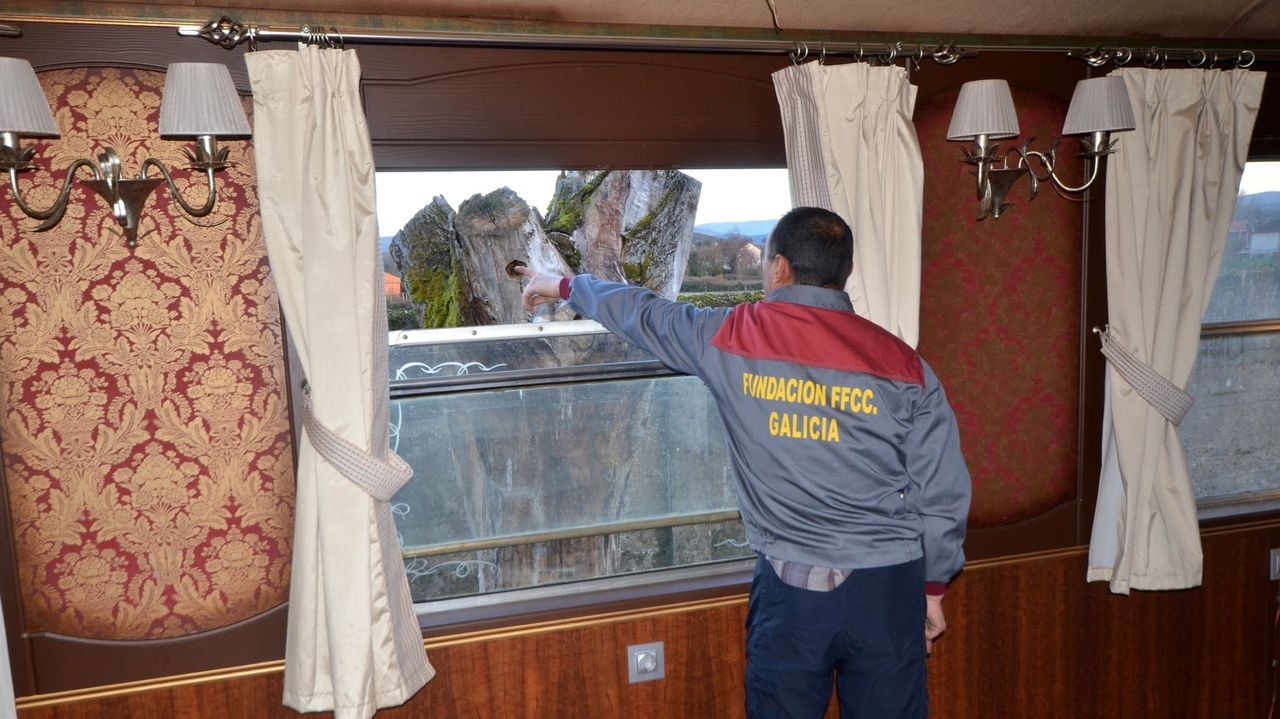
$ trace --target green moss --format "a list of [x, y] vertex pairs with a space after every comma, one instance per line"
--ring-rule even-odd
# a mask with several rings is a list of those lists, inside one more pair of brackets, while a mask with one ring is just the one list
[[645, 285], [649, 278], [649, 270], [654, 260], [652, 253], [646, 253], [638, 263], [623, 262], [623, 271], [624, 277], [628, 283], [636, 285]]
[[422, 328], [458, 327], [460, 324], [461, 290], [458, 273], [441, 269], [428, 269], [424, 270], [413, 268], [406, 276], [410, 296], [416, 304], [425, 305]]
[[544, 229], [548, 232], [559, 232], [570, 234], [581, 225], [585, 203], [594, 194], [610, 171], [602, 171], [586, 183], [580, 190], [567, 196], [553, 198], [552, 205], [548, 209], [547, 215], [551, 223]]
[[698, 307], [723, 307], [762, 300], [764, 292], [760, 291], [741, 291], [739, 292], [707, 292], [685, 293], [678, 295], [677, 299], [694, 305]]
[[557, 250], [575, 274], [580, 273], [582, 259], [580, 251], [573, 243], [569, 235], [561, 232], [548, 233], [548, 237]]

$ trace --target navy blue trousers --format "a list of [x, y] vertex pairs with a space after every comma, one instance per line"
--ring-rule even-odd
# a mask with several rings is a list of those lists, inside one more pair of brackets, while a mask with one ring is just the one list
[[750, 594], [746, 627], [747, 639], [746, 699], [748, 719], [821, 719], [829, 703], [833, 684], [837, 687], [842, 719], [925, 719], [928, 715], [928, 705], [924, 637], [925, 605], [922, 559], [898, 565], [854, 571], [841, 585], [829, 592], [817, 592], [785, 585], [767, 560], [758, 558]]

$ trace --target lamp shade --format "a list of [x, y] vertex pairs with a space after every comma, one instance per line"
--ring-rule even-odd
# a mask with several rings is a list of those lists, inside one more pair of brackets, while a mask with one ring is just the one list
[[981, 134], [994, 139], [1012, 137], [1019, 134], [1019, 127], [1008, 83], [1004, 80], [989, 79], [967, 82], [962, 85], [947, 134], [948, 140], [971, 140]]
[[1135, 129], [1135, 118], [1123, 77], [1111, 75], [1104, 77], [1085, 79], [1077, 83], [1063, 128], [1063, 135], [1086, 134], [1099, 131], [1126, 131]]
[[30, 63], [26, 60], [13, 58], [0, 58], [0, 132], [12, 132], [19, 136], [34, 137], [59, 137], [59, 131], [45, 96]]
[[160, 134], [164, 136], [191, 137], [205, 135], [221, 136], [247, 136], [251, 133], [241, 102], [226, 66], [216, 63], [174, 63], [169, 65], [166, 77], [159, 123]]

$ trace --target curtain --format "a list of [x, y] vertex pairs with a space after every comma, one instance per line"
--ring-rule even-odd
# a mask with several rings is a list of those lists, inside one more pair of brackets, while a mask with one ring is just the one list
[[816, 206], [835, 211], [852, 226], [855, 248], [853, 269], [847, 288], [856, 311], [915, 347], [918, 342], [923, 180], [922, 156], [911, 118], [917, 93], [904, 68], [857, 63], [830, 66], [812, 62], [779, 70], [772, 76], [781, 112], [793, 206]]
[[1106, 244], [1109, 327], [1102, 339], [1109, 359], [1103, 442], [1103, 465], [1089, 558], [1088, 581], [1109, 581], [1111, 591], [1177, 589], [1200, 585], [1202, 560], [1195, 498], [1175, 424], [1190, 403], [1184, 395], [1197, 354], [1201, 322], [1219, 268], [1266, 73], [1244, 71], [1124, 69], [1116, 70], [1124, 78], [1134, 109], [1137, 129], [1120, 135], [1117, 153], [1108, 160], [1106, 193]]
[[355, 51], [305, 47], [298, 51], [255, 52], [245, 55], [254, 96], [254, 143], [263, 229], [273, 278], [278, 287], [289, 336], [305, 375], [302, 442], [299, 447], [295, 527], [283, 703], [300, 711], [333, 710], [338, 719], [370, 717], [377, 708], [404, 703], [435, 673], [425, 657], [388, 501], [412, 472], [388, 447], [387, 330], [376, 231], [372, 150], [359, 96], [360, 67]]

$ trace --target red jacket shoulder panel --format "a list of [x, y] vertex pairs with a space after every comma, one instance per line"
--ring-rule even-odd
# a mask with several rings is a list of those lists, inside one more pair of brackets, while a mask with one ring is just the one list
[[866, 319], [851, 312], [778, 301], [761, 301], [735, 307], [711, 340], [712, 346], [727, 353], [758, 359], [777, 360], [830, 369], [865, 373], [893, 380], [924, 385], [923, 368], [918, 354], [900, 339]]

